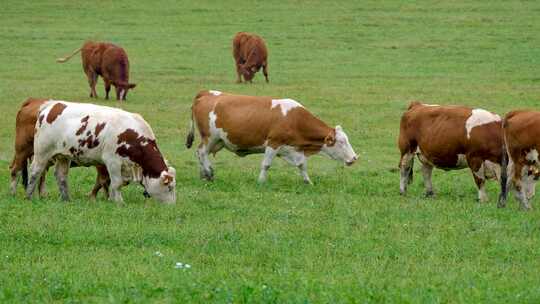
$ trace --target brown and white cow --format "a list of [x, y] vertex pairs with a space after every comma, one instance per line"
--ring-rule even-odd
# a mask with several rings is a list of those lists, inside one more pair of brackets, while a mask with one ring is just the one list
[[516, 198], [520, 201], [522, 209], [527, 210], [531, 208], [529, 201], [535, 194], [535, 184], [540, 176], [540, 164], [539, 160], [540, 142], [540, 111], [533, 111], [520, 110], [509, 112], [505, 117], [502, 124], [503, 131], [504, 145], [503, 149], [507, 152], [503, 154], [502, 172], [501, 177], [501, 194], [499, 198], [499, 207], [506, 207], [507, 192], [511, 189], [515, 190]]
[[233, 39], [233, 56], [235, 61], [237, 76], [237, 82], [240, 83], [242, 82], [241, 76], [243, 76], [246, 82], [251, 82], [256, 72], [257, 72], [262, 68], [266, 82], [269, 82], [268, 75], [268, 52], [264, 41], [260, 36], [245, 32], [238, 32]]
[[81, 166], [100, 165], [105, 165], [110, 177], [110, 199], [119, 203], [123, 202], [120, 189], [124, 184], [125, 176], [136, 176], [149, 195], [163, 202], [172, 203], [176, 202], [175, 177], [175, 171], [173, 167], [168, 167], [158, 148], [152, 129], [140, 115], [113, 108], [89, 104], [85, 104], [51, 100], [41, 106], [34, 139], [34, 159], [32, 163], [30, 180], [27, 190], [27, 198], [31, 198], [37, 180], [41, 175], [49, 162], [54, 159], [56, 163], [55, 173], [63, 200], [69, 200], [67, 185], [67, 175], [71, 161]]
[[191, 128], [186, 141], [186, 146], [190, 149], [194, 140], [194, 123], [196, 123], [201, 137], [201, 143], [198, 148], [197, 153], [200, 164], [201, 177], [209, 180], [213, 180], [213, 171], [209, 158], [210, 153], [214, 154], [224, 148], [240, 156], [245, 156], [249, 154], [264, 153], [260, 174], [258, 179], [261, 183], [266, 181], [268, 170], [274, 157], [279, 155], [292, 165], [298, 167], [305, 183], [312, 184], [307, 172], [307, 158], [313, 154], [322, 153], [333, 159], [343, 162], [347, 165], [351, 165], [357, 160], [357, 156], [350, 144], [347, 136], [340, 126], [332, 128], [316, 117], [307, 110], [299, 103], [291, 99], [275, 99], [268, 97], [261, 97], [233, 95], [211, 90], [199, 92], [195, 98], [192, 108]]
[[[22, 182], [25, 189], [27, 188], [28, 180], [28, 174], [27, 169], [28, 161], [32, 158], [34, 151], [34, 139], [35, 127], [38, 117], [40, 106], [45, 103], [47, 99], [28, 98], [21, 106], [16, 118], [15, 155], [10, 166], [11, 176], [11, 193], [15, 196], [17, 183], [18, 174], [22, 171]], [[98, 173], [95, 186], [90, 194], [90, 198], [96, 198], [98, 192], [102, 187], [108, 194], [109, 177], [105, 167], [97, 165], [96, 168]], [[40, 180], [39, 188], [39, 192], [42, 197], [46, 195], [45, 184], [45, 174], [43, 174]]]
[[57, 59], [57, 62], [64, 63], [80, 51], [81, 53], [83, 69], [87, 77], [91, 89], [90, 96], [97, 98], [95, 87], [97, 83], [98, 76], [102, 76], [105, 85], [106, 99], [109, 99], [109, 93], [112, 84], [116, 88], [116, 100], [126, 100], [128, 90], [135, 88], [136, 84], [129, 82], [129, 62], [127, 54], [124, 49], [111, 43], [86, 41], [82, 47], [76, 50], [70, 55], [64, 58]]
[[485, 180], [491, 178], [499, 178], [502, 153], [501, 119], [498, 115], [482, 109], [459, 106], [444, 106], [424, 104], [419, 102], [412, 102], [409, 106], [407, 111], [402, 115], [398, 143], [401, 154], [400, 163], [400, 193], [404, 195], [407, 189], [407, 185], [412, 181], [414, 157], [416, 153], [422, 165], [422, 172], [427, 197], [433, 195], [431, 176], [434, 167], [446, 170], [460, 169], [468, 167], [472, 171], [473, 177], [478, 188], [478, 200], [485, 203], [488, 199], [485, 189]]

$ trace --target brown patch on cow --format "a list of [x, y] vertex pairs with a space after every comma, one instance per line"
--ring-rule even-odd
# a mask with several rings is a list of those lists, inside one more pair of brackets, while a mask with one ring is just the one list
[[47, 116], [46, 121], [50, 124], [55, 121], [57, 117], [61, 115], [64, 110], [67, 106], [65, 104], [61, 103], [56, 103], [50, 110]]
[[102, 123], [100, 123], [96, 124], [95, 131], [94, 133], [96, 137], [97, 138], [101, 132], [105, 127], [106, 123], [104, 122]]
[[155, 178], [160, 177], [162, 171], [166, 171], [167, 167], [157, 146], [155, 141], [139, 134], [134, 129], [126, 129], [125, 131], [119, 134], [117, 144], [119, 145], [116, 152], [120, 156], [128, 158], [132, 161], [140, 166], [143, 170], [143, 175]]
[[82, 155], [83, 153], [83, 151], [74, 147], [70, 147], [69, 151], [74, 157], [78, 157]]
[[79, 139], [78, 141], [79, 143], [79, 147], [84, 148], [85, 146], [89, 149], [92, 149], [98, 146], [99, 145], [99, 141], [97, 137], [95, 139], [93, 135], [89, 135], [89, 136], [83, 139]]
[[81, 119], [81, 127], [76, 131], [76, 135], [78, 136], [82, 134], [85, 131], [88, 124], [89, 116], [87, 115]]

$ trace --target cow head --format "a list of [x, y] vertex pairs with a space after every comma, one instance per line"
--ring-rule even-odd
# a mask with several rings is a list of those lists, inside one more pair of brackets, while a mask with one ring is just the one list
[[357, 155], [354, 151], [349, 141], [347, 136], [339, 125], [328, 134], [324, 140], [324, 144], [321, 150], [324, 154], [328, 155], [331, 158], [339, 161], [343, 161], [348, 166], [352, 165], [357, 159]]
[[119, 100], [123, 100], [125, 101], [127, 96], [128, 90], [132, 89], [136, 87], [136, 84], [132, 83], [122, 82], [118, 83], [116, 83], [116, 99]]
[[175, 169], [172, 167], [168, 167], [167, 171], [162, 171], [160, 177], [156, 178], [147, 177], [143, 177], [143, 185], [148, 195], [155, 198], [160, 201], [169, 204], [174, 204], [176, 201], [176, 188], [175, 190], [176, 183], [175, 179], [176, 173]]
[[251, 81], [254, 77], [255, 73], [260, 69], [256, 66], [252, 66], [250, 67], [246, 65], [241, 65], [240, 70], [246, 81]]

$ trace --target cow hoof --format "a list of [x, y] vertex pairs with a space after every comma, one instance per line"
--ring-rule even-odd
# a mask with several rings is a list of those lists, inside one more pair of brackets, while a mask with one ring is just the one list
[[313, 186], [313, 182], [310, 180], [304, 180], [304, 184], [308, 185]]
[[424, 193], [424, 196], [427, 198], [434, 197], [434, 195], [435, 195], [433, 191], [428, 191]]
[[522, 211], [531, 211], [532, 209], [531, 207], [526, 205], [527, 206], [522, 205], [521, 208]]

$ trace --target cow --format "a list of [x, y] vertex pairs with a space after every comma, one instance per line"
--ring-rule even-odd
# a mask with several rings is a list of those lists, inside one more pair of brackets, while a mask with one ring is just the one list
[[332, 128], [316, 117], [294, 99], [274, 99], [270, 97], [260, 97], [236, 95], [211, 90], [199, 92], [196, 96], [192, 108], [191, 126], [186, 141], [187, 149], [192, 146], [194, 139], [194, 129], [196, 124], [201, 138], [201, 142], [196, 152], [200, 165], [201, 178], [212, 181], [214, 176], [213, 171], [209, 158], [209, 152], [214, 154], [224, 148], [242, 157], [250, 154], [264, 153], [260, 174], [258, 178], [259, 183], [264, 183], [267, 178], [267, 173], [275, 156], [280, 156], [292, 165], [297, 167], [305, 183], [312, 184], [307, 172], [307, 160], [309, 156], [320, 153], [328, 156], [349, 166], [357, 160], [357, 156], [350, 144], [347, 136], [340, 126]]
[[235, 61], [237, 76], [237, 83], [241, 83], [243, 77], [245, 82], [251, 82], [254, 77], [255, 73], [259, 71], [261, 67], [267, 83], [269, 82], [268, 75], [268, 52], [264, 41], [260, 36], [245, 32], [238, 32], [233, 39], [233, 56]]
[[539, 160], [540, 142], [540, 111], [518, 110], [507, 113], [504, 118], [502, 124], [504, 143], [502, 149], [504, 150], [501, 174], [501, 192], [499, 199], [498, 207], [506, 207], [507, 194], [511, 188], [515, 190], [516, 197], [519, 201], [522, 209], [527, 210], [531, 209], [530, 200], [535, 195], [535, 184], [540, 176], [540, 164]]
[[115, 85], [116, 95], [116, 100], [126, 100], [128, 90], [135, 88], [137, 84], [129, 83], [129, 62], [127, 54], [123, 48], [111, 43], [87, 41], [82, 47], [76, 50], [70, 55], [66, 57], [57, 59], [58, 64], [66, 62], [76, 54], [81, 51], [82, 63], [84, 72], [87, 76], [90, 87], [90, 97], [98, 98], [95, 87], [97, 83], [98, 76], [102, 76], [105, 86], [106, 99], [109, 99], [109, 93], [112, 85]]
[[123, 200], [119, 189], [124, 185], [125, 175], [137, 176], [137, 180], [141, 183], [149, 195], [164, 203], [172, 203], [176, 202], [175, 177], [176, 173], [174, 167], [168, 167], [157, 145], [152, 129], [140, 115], [109, 107], [71, 102], [51, 100], [46, 102], [41, 106], [34, 139], [34, 159], [31, 166], [31, 173], [26, 194], [27, 198], [31, 199], [37, 180], [41, 175], [49, 162], [54, 159], [56, 166], [55, 174], [60, 191], [63, 200], [69, 200], [67, 176], [71, 161], [80, 166], [101, 165], [106, 166], [110, 179], [109, 199], [123, 205]]
[[[15, 152], [13, 160], [10, 166], [11, 180], [11, 191], [12, 195], [16, 195], [16, 190], [18, 175], [22, 170], [22, 184], [26, 190], [28, 183], [28, 173], [27, 169], [28, 161], [33, 157], [33, 147], [35, 128], [38, 117], [39, 109], [41, 105], [48, 101], [47, 99], [34, 98], [30, 97], [22, 105], [16, 116], [16, 128], [15, 145], [14, 150]], [[107, 194], [110, 180], [105, 167], [97, 165], [96, 168], [98, 173], [95, 185], [90, 194], [91, 198], [95, 199], [100, 189], [103, 188]], [[39, 193], [41, 197], [46, 196], [45, 183], [45, 173], [40, 177], [39, 188]]]
[[431, 178], [433, 167], [448, 170], [470, 168], [478, 190], [478, 201], [485, 202], [489, 199], [485, 191], [485, 180], [500, 177], [500, 166], [502, 158], [502, 151], [501, 120], [500, 116], [483, 109], [460, 106], [445, 106], [425, 104], [418, 102], [411, 102], [406, 112], [402, 115], [398, 143], [401, 154], [399, 165], [400, 169], [400, 194], [406, 194], [408, 184], [412, 181], [414, 157], [416, 153], [421, 164], [426, 196], [434, 195]]

